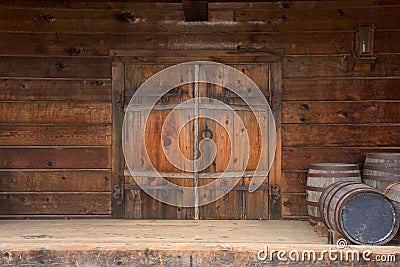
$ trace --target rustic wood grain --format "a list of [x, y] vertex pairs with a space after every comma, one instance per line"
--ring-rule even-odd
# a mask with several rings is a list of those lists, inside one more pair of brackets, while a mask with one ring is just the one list
[[60, 168], [65, 169], [96, 169], [94, 168], [102, 169], [111, 168], [111, 152], [109, 148], [60, 148], [62, 147], [54, 148], [28, 148], [0, 148], [0, 168], [35, 168], [58, 169]]
[[111, 101], [111, 86], [109, 80], [45, 80], [15, 79], [0, 79], [0, 101], [73, 101], [86, 102], [90, 101], [97, 102], [107, 102]]
[[64, 171], [56, 170], [52, 171], [36, 170], [4, 170], [0, 171], [0, 192], [22, 192], [26, 191], [39, 192], [55, 192], [59, 191], [68, 192], [105, 192], [111, 190], [111, 174], [109, 170], [100, 171], [96, 170], [74, 171]]
[[392, 102], [379, 101], [347, 102], [323, 102], [301, 101], [299, 102], [287, 102], [283, 104], [282, 109], [283, 119], [284, 123], [300, 123], [304, 124], [313, 123], [323, 123], [327, 124], [334, 123], [360, 124], [367, 123], [400, 123], [400, 106], [398, 101]]
[[287, 146], [296, 147], [294, 146], [327, 147], [341, 147], [345, 146], [360, 147], [369, 147], [373, 146], [386, 147], [396, 147], [400, 142], [400, 136], [397, 134], [400, 130], [400, 126], [386, 126], [364, 125], [283, 125], [283, 143]]
[[[234, 17], [235, 21], [243, 22], [254, 21], [263, 22], [267, 24], [271, 24], [275, 28], [277, 32], [288, 31], [308, 31], [347, 30], [354, 29], [354, 20], [360, 24], [365, 25], [379, 24], [381, 29], [395, 29], [399, 28], [400, 24], [396, 17], [400, 10], [400, 6], [390, 7], [365, 7], [357, 9], [340, 9], [336, 8], [316, 10], [312, 9], [294, 10], [290, 9], [274, 10], [246, 10], [236, 11]], [[311, 21], [314, 23], [298, 23], [303, 21]]]
[[19, 102], [15, 101], [16, 102], [0, 102], [0, 122], [3, 123], [76, 123], [74, 124], [83, 123], [92, 124], [111, 123], [111, 103], [101, 102], [80, 103], [45, 101], [23, 101]]
[[310, 79], [306, 80], [292, 79], [286, 79], [283, 83], [284, 88], [283, 97], [283, 101], [310, 101], [314, 100], [329, 101], [344, 101], [377, 100], [400, 100], [400, 94], [396, 88], [400, 88], [400, 79], [354, 79], [328, 79], [318, 80]]
[[[272, 96], [270, 105], [273, 112], [275, 122], [276, 132], [276, 150], [274, 159], [270, 171], [269, 180], [270, 186], [281, 186], [283, 182], [282, 179], [282, 148], [284, 144], [282, 136], [282, 126], [283, 122], [282, 113], [282, 97], [283, 93], [282, 82], [282, 62], [276, 62], [271, 65], [272, 69], [270, 74], [271, 78], [271, 85], [273, 86], [271, 93]], [[282, 198], [272, 199], [270, 202], [270, 219], [282, 219]]]
[[[125, 50], [141, 49], [145, 48], [150, 49], [284, 49], [287, 55], [324, 54], [346, 54], [353, 49], [354, 32], [312, 32], [290, 33], [283, 32], [275, 33], [239, 32], [235, 34], [223, 32], [216, 35], [212, 32], [207, 33], [203, 31], [184, 34], [172, 32], [150, 32], [126, 34], [102, 33], [88, 33], [84, 34], [74, 33], [8, 33], [0, 33], [0, 38], [10, 40], [0, 43], [0, 53], [11, 55], [34, 55], [75, 56], [79, 57], [92, 56], [107, 56], [110, 48]], [[400, 53], [400, 48], [393, 44], [400, 39], [400, 31], [377, 31], [374, 38], [375, 46], [379, 48], [379, 53]]]
[[111, 125], [86, 125], [72, 126], [68, 125], [60, 126], [56, 125], [48, 126], [40, 126], [0, 125], [0, 144], [10, 146], [26, 145], [31, 146], [48, 145], [52, 146], [59, 145], [64, 146], [68, 145], [89, 146], [93, 145], [96, 146], [111, 146]]
[[282, 216], [306, 216], [307, 214], [306, 195], [304, 194], [282, 194]]
[[81, 58], [71, 57], [34, 57], [0, 56], [0, 69], [1, 77], [47, 78], [83, 78], [108, 79], [111, 77], [110, 64], [110, 60], [107, 58], [79, 57]]
[[285, 171], [287, 172], [282, 172], [282, 184], [281, 188], [282, 192], [291, 193], [304, 193], [306, 189], [307, 175], [307, 171], [303, 171], [291, 172]]
[[[271, 182], [281, 184], [283, 192], [302, 193], [304, 173], [295, 170], [307, 170], [309, 163], [332, 161], [362, 163], [366, 151], [398, 151], [399, 96], [398, 91], [400, 70], [398, 41], [400, 37], [399, 4], [396, 0], [336, 1], [239, 2], [209, 3], [209, 21], [202, 23], [185, 23], [182, 2], [166, 3], [112, 2], [63, 2], [43, 1], [39, 3], [17, 0], [0, 2], [0, 39], [5, 41], [0, 43], [0, 101], [1, 142], [3, 146], [38, 145], [110, 146], [110, 124], [113, 120], [118, 128], [118, 119], [112, 117], [111, 98], [111, 60], [108, 56], [110, 48], [114, 60], [155, 63], [178, 63], [183, 61], [204, 59], [233, 63], [242, 57], [242, 62], [255, 63], [264, 61], [254, 50], [267, 50], [284, 49], [282, 70], [284, 79], [282, 118], [284, 124], [282, 175], [274, 175], [282, 168], [274, 169]], [[111, 155], [108, 148], [1, 148], [1, 166], [13, 168], [54, 168], [45, 165], [56, 157], [57, 163], [71, 170], [78, 168], [111, 168], [111, 157], [121, 173], [123, 161]], [[378, 57], [374, 71], [360, 72], [350, 71], [350, 54], [353, 49], [354, 33], [356, 25], [376, 25], [374, 43]], [[164, 218], [171, 218], [170, 213], [180, 218], [193, 218], [193, 211], [189, 209], [171, 209], [147, 200], [158, 211], [145, 211]], [[137, 19], [131, 24], [118, 18], [121, 11], [133, 11]], [[229, 197], [218, 207], [221, 214], [237, 213], [221, 208], [237, 203]], [[302, 217], [295, 212], [295, 200], [293, 206], [282, 213], [285, 218]], [[126, 50], [151, 49], [156, 51], [137, 54], [132, 60]], [[140, 194], [147, 195], [134, 189], [129, 201], [140, 203]], [[243, 196], [243, 206], [247, 207], [258, 200]], [[153, 69], [144, 69], [143, 77], [147, 78], [158, 68], [153, 65]], [[138, 219], [138, 210], [146, 207], [136, 204], [130, 209]], [[195, 50], [207, 50], [200, 58], [193, 56]], [[113, 184], [121, 182], [120, 176], [114, 173]], [[240, 50], [228, 54], [218, 51], [223, 49]], [[162, 160], [159, 165], [168, 170], [168, 166]], [[37, 190], [46, 190], [42, 182]], [[95, 155], [87, 156], [88, 151], [96, 151]], [[275, 59], [279, 60], [282, 54], [277, 52]], [[135, 72], [126, 84], [130, 86]], [[118, 137], [114, 137], [113, 144], [118, 144]], [[56, 155], [54, 151], [68, 151]], [[41, 126], [34, 123], [52, 124]], [[333, 123], [349, 125], [328, 125]]]
[[15, 214], [23, 215], [26, 214], [83, 214], [110, 214], [111, 210], [110, 203], [110, 193], [66, 193], [62, 194], [58, 193], [22, 194], [4, 193], [6, 194], [0, 194], [0, 215]]
[[361, 170], [362, 168], [367, 152], [389, 152], [387, 153], [395, 152], [399, 153], [400, 149], [396, 148], [382, 148], [372, 146], [368, 148], [352, 148], [346, 147], [328, 148], [322, 147], [300, 148], [296, 148], [284, 147], [282, 153], [282, 170], [307, 170], [312, 163], [325, 162], [350, 163], [355, 163], [359, 164]]
[[[268, 219], [268, 191], [260, 191], [251, 193], [235, 190], [213, 203], [200, 207], [200, 219]], [[193, 218], [195, 210], [181, 207], [176, 208], [164, 204], [137, 190], [127, 190], [125, 214], [128, 218], [173, 218], [184, 219]], [[160, 133], [169, 110], [162, 110], [152, 111], [146, 125], [146, 150], [154, 167], [161, 172], [181, 172], [168, 161], [164, 154]], [[217, 155], [212, 164], [204, 171], [209, 173], [209, 178], [199, 180], [201, 185], [214, 181], [212, 173], [224, 171], [227, 166], [230, 156], [232, 140], [228, 138], [228, 132], [219, 125], [212, 121], [200, 118], [199, 128], [201, 132], [206, 128], [213, 133], [213, 139], [217, 147]], [[133, 91], [144, 81], [160, 70], [164, 65], [127, 64], [125, 69], [126, 73], [125, 86]], [[268, 86], [268, 66], [260, 64], [255, 65], [233, 64], [234, 67], [248, 75], [265, 91]], [[179, 145], [184, 155], [189, 158], [193, 157], [193, 130], [190, 126], [183, 129], [179, 137]], [[247, 131], [250, 135], [250, 163], [247, 165], [248, 170], [254, 169], [258, 161], [259, 147], [257, 143], [259, 131]], [[222, 93], [222, 88], [218, 86], [200, 84], [199, 89], [201, 96], [207, 96], [211, 93], [217, 95]], [[246, 111], [240, 111], [239, 115], [248, 129], [257, 129], [254, 116]], [[143, 158], [142, 151], [129, 142], [124, 149], [133, 154], [133, 158]], [[188, 183], [187, 179], [177, 177], [173, 178], [168, 178], [172, 183], [187, 186], [193, 186], [192, 182]], [[218, 53], [230, 60], [241, 59], [241, 53], [234, 53], [234, 57], [222, 51]], [[185, 99], [191, 95], [193, 88], [189, 86], [181, 89], [188, 92], [183, 94]], [[159, 54], [158, 60], [166, 61], [161, 57], [164, 55], [173, 56], [173, 52], [166, 51]], [[240, 166], [242, 155], [231, 155], [238, 159], [237, 168], [241, 169], [247, 167]], [[136, 113], [128, 113], [128, 121], [135, 121]], [[127, 183], [135, 184], [133, 177], [125, 177]], [[177, 55], [190, 55], [185, 51], [179, 51]], [[250, 179], [240, 181], [240, 185], [249, 183]], [[146, 163], [136, 168], [146, 168]], [[210, 51], [204, 52], [202, 56], [209, 55]], [[210, 114], [217, 111], [207, 110]], [[175, 125], [180, 125], [180, 121], [176, 121]], [[233, 132], [229, 136], [236, 138]], [[228, 116], [226, 121], [233, 121]], [[172, 103], [178, 99], [171, 98]], [[165, 128], [167, 132], [172, 129]], [[150, 55], [155, 58], [155, 53]], [[142, 56], [137, 58], [141, 60]]]
[[350, 54], [345, 55], [319, 56], [304, 56], [292, 57], [288, 56], [283, 58], [283, 78], [300, 78], [323, 77], [381, 77], [400, 76], [400, 54], [395, 54], [391, 55], [385, 54], [381, 54], [377, 59], [374, 71], [363, 71], [359, 72], [351, 71], [350, 64]]
[[[262, 1], [258, 0], [250, 2], [234, 0], [228, 2], [230, 8], [239, 10], [246, 9], [290, 9], [295, 10], [312, 9], [314, 10], [330, 8], [353, 8], [369, 6], [371, 7], [378, 6], [389, 6], [398, 4], [397, 0], [365, 0], [362, 2], [356, 0], [340, 1], [291, 1], [284, 4], [274, 1]], [[123, 1], [119, 2], [100, 1], [92, 2], [81, 1], [65, 2], [59, 2], [47, 1], [40, 1], [40, 7], [52, 9], [52, 8], [77, 9], [130, 9], [128, 8], [143, 10], [165, 9], [182, 10], [181, 0], [165, 0], [162, 2], [155, 2], [151, 0], [146, 0], [138, 2]], [[7, 1], [0, 3], [3, 8], [13, 8], [17, 7], [30, 8], [37, 8], [39, 4], [23, 0], [16, 0], [12, 1]], [[212, 10], [226, 9], [227, 5], [226, 1], [211, 0], [208, 7]]]
[[116, 50], [112, 49], [109, 56], [113, 56], [120, 61], [128, 63], [167, 64], [173, 64], [184, 63], [190, 61], [209, 61], [227, 64], [253, 64], [268, 63], [277, 61], [281, 61], [283, 50], [281, 49], [241, 50], [210, 50], [206, 49], [196, 50], [196, 54], [189, 50]]
[[[119, 186], [121, 189], [124, 182], [124, 158], [122, 152], [122, 135], [123, 113], [124, 104], [120, 102], [125, 90], [124, 79], [125, 79], [124, 74], [125, 67], [123, 63], [119, 63], [113, 62], [112, 67], [112, 123], [112, 142], [111, 147], [112, 151], [111, 162], [112, 175], [111, 180], [111, 185], [114, 190], [114, 186]], [[118, 197], [114, 197], [114, 191], [113, 192], [113, 196], [111, 200], [112, 210], [112, 216], [119, 219], [125, 217], [124, 213], [123, 196]]]
[[[400, 25], [396, 17], [400, 6], [381, 6], [354, 8], [331, 8], [321, 9], [317, 12], [313, 9], [294, 10], [290, 9], [248, 9], [232, 10], [232, 15], [227, 15], [226, 11], [216, 10], [210, 10], [211, 20], [207, 23], [186, 23], [183, 10], [164, 9], [161, 13], [149, 9], [135, 10], [135, 16], [131, 23], [119, 18], [120, 13], [125, 10], [115, 10], [50, 9], [45, 8], [27, 9], [11, 8], [0, 11], [0, 25], [3, 30], [11, 31], [32, 32], [36, 31], [47, 32], [114, 32], [123, 33], [138, 32], [167, 31], [180, 32], [209, 30], [214, 31], [219, 31], [223, 28], [231, 33], [235, 29], [242, 31], [279, 32], [285, 31], [289, 32], [320, 31], [333, 31], [354, 30], [356, 21], [364, 25], [380, 25], [380, 29], [396, 29]], [[227, 21], [232, 23], [218, 23], [218, 17], [226, 17]], [[299, 23], [299, 21], [313, 21], [313, 23]]]

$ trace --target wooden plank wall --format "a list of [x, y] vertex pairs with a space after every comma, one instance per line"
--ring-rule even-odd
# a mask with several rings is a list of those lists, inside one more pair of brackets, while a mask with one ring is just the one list
[[[111, 61], [108, 49], [285, 49], [282, 67], [284, 92], [282, 110], [283, 134], [283, 155], [282, 218], [301, 218], [305, 216], [305, 193], [306, 171], [310, 163], [325, 161], [354, 162], [361, 164], [367, 151], [399, 151], [400, 95], [400, 4], [397, 0], [333, 1], [288, 1], [264, 3], [209, 3], [209, 22], [185, 22], [181, 3], [154, 3], [86, 1], [25, 1], [17, 0], [0, 2], [0, 167], [0, 215], [4, 217], [29, 217], [49, 215], [66, 216], [109, 216], [111, 212], [110, 204], [111, 132]], [[353, 72], [349, 67], [355, 27], [359, 25], [376, 25], [375, 45], [378, 56], [375, 71]], [[123, 11], [132, 11], [136, 17], [132, 24], [117, 17]]]

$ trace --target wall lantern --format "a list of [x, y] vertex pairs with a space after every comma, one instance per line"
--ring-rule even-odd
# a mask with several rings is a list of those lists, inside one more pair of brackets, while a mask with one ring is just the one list
[[375, 66], [376, 60], [376, 55], [374, 51], [374, 34], [375, 26], [358, 26], [355, 35], [355, 46], [353, 52], [351, 68], [354, 71], [373, 71]]
[[366, 27], [359, 26], [356, 32], [355, 39], [355, 50], [356, 56], [361, 57], [373, 57], [374, 55], [373, 47], [374, 45], [374, 26], [370, 26]]

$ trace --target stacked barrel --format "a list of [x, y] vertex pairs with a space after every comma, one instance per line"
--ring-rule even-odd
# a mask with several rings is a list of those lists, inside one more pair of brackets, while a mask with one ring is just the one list
[[320, 222], [323, 222], [323, 219], [319, 211], [319, 202], [322, 192], [331, 184], [340, 181], [354, 181], [361, 182], [361, 176], [359, 170], [358, 165], [354, 164], [332, 163], [317, 163], [311, 165], [308, 176], [306, 189], [307, 197], [307, 209], [308, 211], [310, 224], [313, 226]]
[[362, 179], [357, 165], [353, 164], [333, 163], [322, 163], [312, 164], [309, 170], [306, 189], [307, 195], [307, 208], [309, 216], [310, 224], [314, 225], [323, 223], [330, 229], [338, 232], [344, 237], [355, 244], [373, 244], [378, 245], [387, 243], [397, 234], [399, 227], [400, 203], [400, 153], [370, 153], [366, 156]]

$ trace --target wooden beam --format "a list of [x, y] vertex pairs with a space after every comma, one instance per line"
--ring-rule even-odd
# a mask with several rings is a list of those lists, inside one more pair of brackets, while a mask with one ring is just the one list
[[188, 0], [183, 0], [182, 2], [185, 16], [185, 20], [189, 22], [192, 21], [208, 21], [208, 1]]

